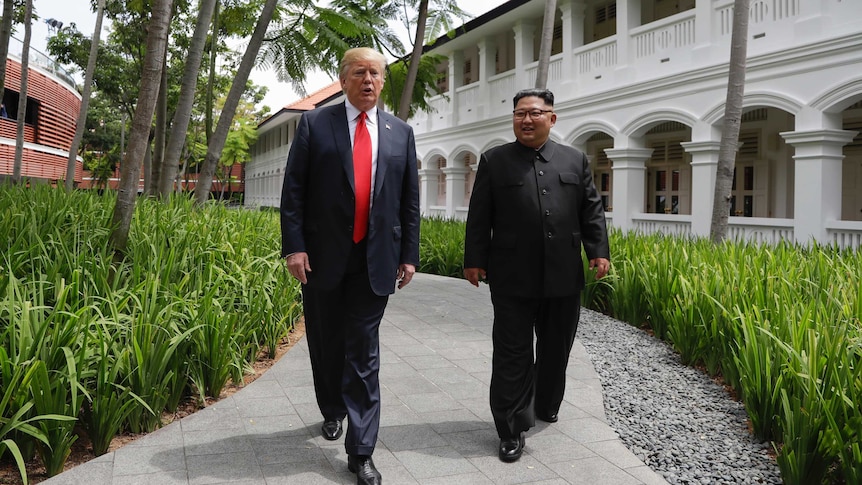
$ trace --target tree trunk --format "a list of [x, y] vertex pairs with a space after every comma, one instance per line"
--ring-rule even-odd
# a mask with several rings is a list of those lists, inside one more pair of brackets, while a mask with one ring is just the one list
[[180, 95], [172, 123], [165, 154], [161, 178], [159, 182], [158, 193], [160, 197], [164, 198], [172, 192], [174, 181], [177, 177], [178, 167], [182, 150], [186, 140], [186, 135], [193, 108], [198, 75], [206, 42], [209, 27], [217, 0], [201, 0], [195, 30], [185, 63]]
[[710, 235], [711, 240], [717, 245], [726, 239], [732, 187], [742, 113], [745, 78], [750, 0], [735, 0], [728, 78], [728, 86], [716, 177]]
[[153, 0], [152, 5], [152, 13], [148, 27], [147, 42], [138, 101], [132, 122], [132, 127], [129, 138], [129, 147], [121, 165], [121, 173], [116, 205], [113, 213], [112, 224], [111, 243], [117, 255], [124, 253], [127, 247], [130, 226], [135, 206], [142, 162], [149, 144], [149, 135], [160, 84], [171, 11], [172, 0]]
[[[153, 135], [153, 133], [151, 132], [144, 155], [142, 172], [139, 177], [143, 182], [142, 194], [147, 195], [149, 194], [152, 169]], [[158, 99], [155, 104], [158, 105]]]
[[207, 88], [205, 98], [205, 137], [208, 146], [213, 133], [214, 95], [215, 74], [218, 40], [219, 8], [220, 4], [217, 0], [214, 10], [212, 25], [212, 32], [210, 44], [210, 58]]
[[100, 40], [101, 27], [104, 15], [105, 0], [98, 0], [96, 24], [91, 41], [91, 47], [86, 70], [81, 103], [76, 125], [76, 132], [69, 150], [65, 184], [65, 189], [71, 191], [74, 187], [74, 181], [75, 169], [77, 158], [77, 153], [81, 143], [86, 123], [87, 116], [92, 89], [93, 78]]
[[159, 192], [159, 186], [164, 168], [165, 158], [164, 159], [167, 128], [167, 107], [168, 103], [167, 96], [167, 50], [166, 48], [165, 59], [165, 64], [163, 67], [155, 117], [156, 118], [151, 168], [148, 178], [145, 180], [146, 192], [147, 196], [156, 196]]
[[548, 76], [551, 48], [553, 38], [554, 24], [556, 12], [556, 0], [546, 0], [543, 22], [541, 39], [537, 69], [535, 88], [540, 89], [546, 89]]
[[22, 51], [21, 62], [21, 82], [17, 116], [16, 148], [13, 169], [13, 175], [12, 180], [13, 184], [17, 184], [21, 182], [21, 175], [23, 155], [24, 132], [26, 112], [28, 79], [29, 69], [29, 53], [31, 36], [32, 0], [27, 0], [25, 6], [24, 28], [25, 32]]
[[4, 15], [0, 21], [0, 100], [3, 100], [5, 89], [6, 66], [8, 55], [9, 46], [12, 30], [14, 8], [14, 4], [13, 0], [4, 0], [2, 15]]
[[279, 0], [266, 0], [266, 1], [232, 84], [218, 121], [216, 129], [208, 143], [207, 154], [195, 188], [195, 195], [196, 203], [200, 205], [208, 200], [214, 173], [241, 97], [246, 88], [246, 83], [254, 65], [270, 21]]
[[429, 0], [420, 0], [416, 31], [412, 52], [405, 81], [398, 108], [398, 112], [397, 116], [405, 122], [409, 116], [410, 107], [412, 100], [412, 95], [416, 81], [420, 64], [424, 43], [425, 30], [427, 22]]

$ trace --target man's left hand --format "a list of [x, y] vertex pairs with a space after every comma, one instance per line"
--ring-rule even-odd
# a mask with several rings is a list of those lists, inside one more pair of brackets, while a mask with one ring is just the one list
[[397, 288], [401, 289], [407, 285], [411, 280], [415, 272], [415, 266], [411, 264], [401, 264], [398, 269], [397, 278], [398, 283]]
[[600, 279], [605, 276], [606, 276], [609, 270], [610, 262], [608, 259], [602, 258], [594, 258], [589, 261], [589, 268], [596, 271], [595, 276], [596, 279]]

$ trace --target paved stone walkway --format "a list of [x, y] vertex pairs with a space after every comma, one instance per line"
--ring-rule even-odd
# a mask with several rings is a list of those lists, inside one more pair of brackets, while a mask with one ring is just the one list
[[[508, 465], [497, 459], [498, 442], [488, 403], [492, 348], [491, 339], [492, 309], [486, 284], [477, 289], [462, 280], [417, 273], [411, 284], [391, 297], [381, 328], [381, 364], [382, 406], [381, 427], [374, 459], [387, 485], [431, 484], [521, 484], [526, 483], [604, 485], [667, 484], [664, 480], [628, 451], [605, 421], [601, 384], [583, 346], [577, 340], [570, 360], [566, 398], [556, 424], [538, 423], [527, 435], [525, 453], [519, 461]], [[306, 342], [303, 337], [271, 370], [236, 394], [121, 448], [42, 483], [46, 485], [70, 484], [155, 485], [201, 485], [206, 484], [275, 485], [354, 484], [355, 476], [348, 472], [342, 438], [331, 443], [320, 436], [321, 417], [316, 405]]]

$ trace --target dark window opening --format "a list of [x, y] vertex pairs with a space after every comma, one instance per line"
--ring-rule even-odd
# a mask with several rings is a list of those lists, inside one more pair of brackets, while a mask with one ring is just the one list
[[[20, 98], [20, 94], [16, 91], [12, 91], [7, 88], [4, 92], [2, 110], [0, 110], [3, 118], [13, 120], [17, 120]], [[24, 120], [26, 124], [35, 125], [38, 118], [39, 106], [39, 102], [33, 98], [28, 97], [27, 100]]]

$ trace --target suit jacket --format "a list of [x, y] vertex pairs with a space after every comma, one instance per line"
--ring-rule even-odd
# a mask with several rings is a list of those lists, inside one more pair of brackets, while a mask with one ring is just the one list
[[584, 288], [585, 280], [581, 251], [582, 245], [589, 259], [610, 257], [605, 217], [601, 200], [594, 185], [586, 156], [578, 150], [549, 140], [539, 151], [515, 142], [490, 149], [481, 156], [470, 201], [466, 232], [464, 267], [485, 268], [491, 291], [525, 297], [557, 297], [575, 294]]
[[[355, 200], [352, 150], [344, 103], [309, 111], [302, 115], [288, 156], [281, 199], [282, 257], [297, 252], [307, 252], [312, 271], [308, 275], [308, 285], [325, 290], [333, 288], [343, 278], [351, 249]], [[393, 293], [399, 264], [419, 265], [419, 237], [420, 215], [418, 192], [418, 175], [414, 136], [411, 126], [393, 116], [378, 109], [378, 150], [376, 174], [367, 237], [367, 262], [370, 283], [374, 293], [381, 296]]]

